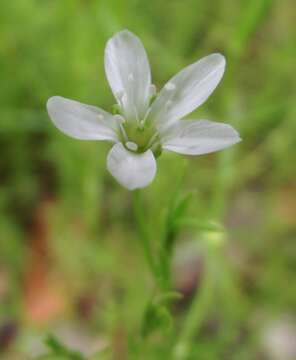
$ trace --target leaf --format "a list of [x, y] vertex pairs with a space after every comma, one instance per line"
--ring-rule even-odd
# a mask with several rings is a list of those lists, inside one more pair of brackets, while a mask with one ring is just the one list
[[178, 230], [178, 226], [176, 226], [179, 219], [184, 216], [185, 213], [188, 208], [193, 196], [193, 192], [189, 192], [184, 194], [177, 194], [173, 200], [168, 212], [167, 216], [165, 232], [164, 241], [164, 246], [163, 246], [166, 251], [171, 252], [173, 248]]
[[51, 334], [45, 339], [45, 343], [50, 350], [51, 350], [51, 354], [46, 355], [46, 356], [51, 355], [60, 356], [62, 360], [63, 359], [76, 360], [85, 360], [85, 357], [81, 354], [79, 352], [73, 351], [69, 349], [59, 341], [56, 337]]
[[144, 338], [149, 335], [153, 332], [159, 330], [165, 331], [169, 331], [172, 327], [173, 319], [169, 309], [170, 304], [174, 301], [179, 300], [182, 296], [181, 294], [175, 291], [168, 291], [168, 292], [161, 294], [157, 296], [151, 301], [149, 303], [144, 314], [142, 325], [141, 333]]
[[208, 220], [201, 220], [191, 217], [181, 217], [177, 222], [177, 226], [181, 228], [182, 227], [187, 227], [195, 229], [201, 231], [223, 231], [223, 227], [222, 224], [216, 221]]

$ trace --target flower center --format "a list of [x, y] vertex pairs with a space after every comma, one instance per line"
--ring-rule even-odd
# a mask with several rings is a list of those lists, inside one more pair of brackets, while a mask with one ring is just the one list
[[126, 122], [122, 124], [127, 137], [127, 141], [125, 140], [126, 147], [130, 150], [140, 152], [138, 153], [144, 152], [151, 147], [152, 143], [151, 143], [153, 139], [157, 137], [157, 133], [155, 127], [150, 125], [150, 126], [146, 124], [142, 126], [135, 122], [126, 121]]

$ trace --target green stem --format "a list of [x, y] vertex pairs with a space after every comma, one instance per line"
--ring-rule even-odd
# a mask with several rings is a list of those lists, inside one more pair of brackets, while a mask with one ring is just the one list
[[145, 258], [150, 270], [154, 277], [158, 280], [158, 272], [157, 267], [154, 260], [151, 246], [146, 224], [145, 215], [143, 211], [143, 205], [141, 199], [140, 190], [134, 190], [133, 193], [133, 204], [134, 214], [136, 219], [139, 236], [142, 246], [144, 253]]
[[174, 357], [175, 360], [182, 360], [187, 358], [190, 350], [190, 345], [194, 337], [196, 336], [202, 325], [211, 301], [212, 295], [213, 286], [214, 278], [211, 270], [209, 262], [208, 267], [204, 269], [204, 274], [202, 282], [199, 289], [196, 293], [191, 306], [186, 316], [182, 331], [178, 342], [175, 348]]

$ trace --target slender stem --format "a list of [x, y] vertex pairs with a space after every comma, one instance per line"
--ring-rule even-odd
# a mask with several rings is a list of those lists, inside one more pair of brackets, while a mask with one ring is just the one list
[[213, 283], [214, 279], [209, 265], [204, 271], [203, 279], [199, 289], [196, 293], [191, 306], [186, 316], [179, 340], [175, 348], [174, 359], [179, 360], [187, 359], [190, 349], [190, 345], [194, 337], [200, 329], [209, 307], [212, 295]]
[[171, 280], [171, 276], [172, 260], [174, 253], [175, 244], [177, 237], [179, 233], [180, 227], [176, 226], [179, 218], [183, 216], [185, 211], [187, 208], [192, 193], [182, 193], [182, 189], [184, 182], [185, 175], [187, 171], [188, 165], [188, 161], [183, 161], [180, 170], [179, 174], [176, 180], [176, 186], [169, 203], [166, 216], [164, 230], [161, 243], [160, 261], [159, 265], [162, 277], [163, 288], [168, 290], [172, 287]]
[[134, 190], [133, 193], [133, 207], [138, 229], [139, 236], [147, 263], [149, 267], [151, 272], [156, 279], [158, 279], [158, 274], [157, 267], [154, 260], [150, 242], [149, 235], [147, 231], [147, 228], [145, 219], [145, 215], [143, 211], [143, 206], [141, 201], [140, 190]]

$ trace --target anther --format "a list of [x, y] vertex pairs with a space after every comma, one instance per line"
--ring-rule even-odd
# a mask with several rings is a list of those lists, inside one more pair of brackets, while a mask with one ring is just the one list
[[128, 149], [132, 151], [137, 151], [138, 149], [138, 145], [136, 143], [129, 141], [128, 140], [125, 144]]
[[153, 84], [152, 83], [149, 87], [149, 98], [151, 98], [155, 96], [157, 91], [156, 86]]
[[115, 97], [116, 97], [121, 108], [123, 108], [124, 99], [125, 93], [124, 91], [119, 91], [115, 93]]
[[176, 89], [176, 85], [171, 82], [168, 82], [164, 87], [166, 90], [171, 91], [175, 90]]

